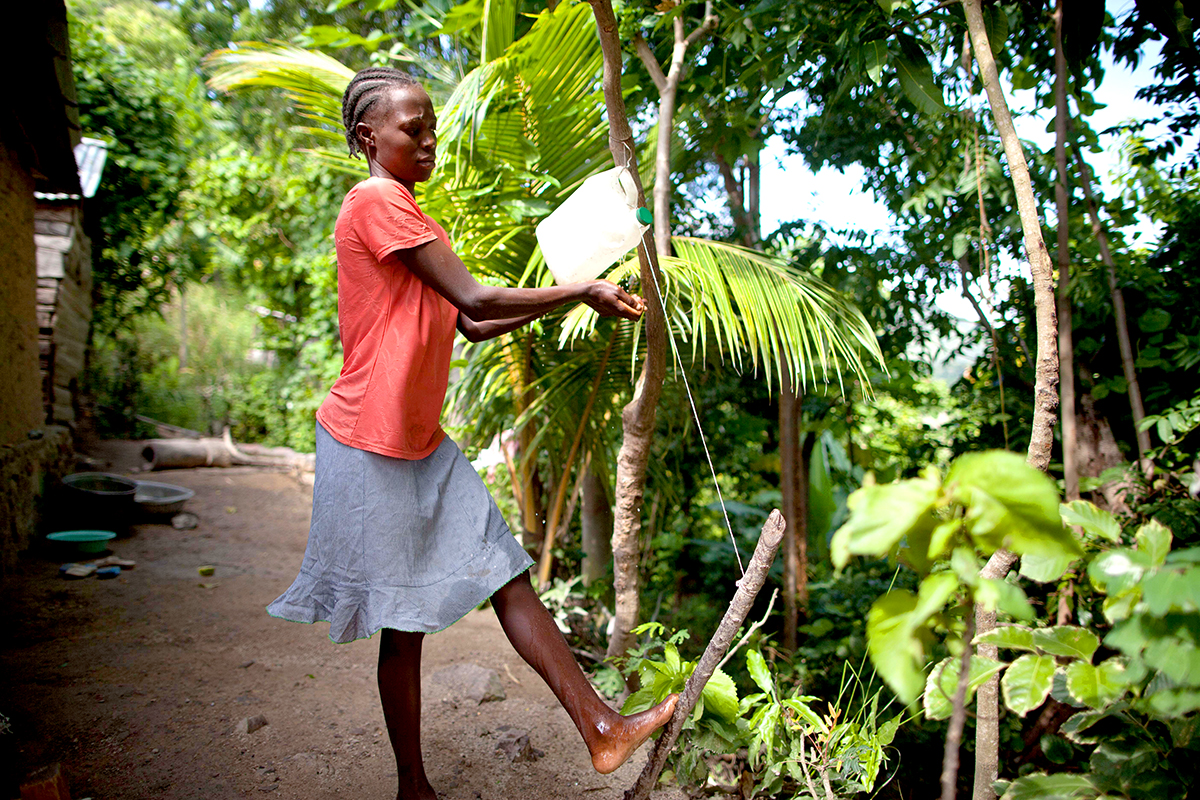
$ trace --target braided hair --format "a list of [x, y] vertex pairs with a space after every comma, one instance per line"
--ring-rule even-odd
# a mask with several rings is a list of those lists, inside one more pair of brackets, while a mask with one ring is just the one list
[[356, 129], [367, 113], [385, 94], [390, 87], [419, 86], [418, 82], [410, 76], [396, 69], [388, 67], [373, 67], [358, 71], [345, 90], [342, 101], [342, 115], [350, 157], [358, 157], [362, 152]]

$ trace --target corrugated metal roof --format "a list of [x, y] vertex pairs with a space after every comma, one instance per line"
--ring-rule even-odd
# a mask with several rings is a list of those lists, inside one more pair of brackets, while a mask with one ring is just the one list
[[84, 197], [90, 198], [97, 192], [107, 155], [107, 144], [102, 140], [87, 137], [83, 137], [78, 145], [74, 149], [74, 153]]
[[[84, 197], [93, 197], [97, 191], [107, 156], [107, 144], [102, 140], [87, 137], [83, 137], [74, 148], [74, 155], [77, 166], [78, 175]], [[35, 197], [42, 200], [59, 200], [80, 199], [81, 195], [66, 193], [49, 193], [35, 192]]]

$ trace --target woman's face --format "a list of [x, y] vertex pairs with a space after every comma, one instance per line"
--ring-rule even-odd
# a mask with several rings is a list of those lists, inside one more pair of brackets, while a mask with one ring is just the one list
[[427, 181], [436, 164], [436, 118], [431, 101], [424, 89], [416, 85], [391, 87], [363, 122], [359, 123], [357, 131], [364, 146], [372, 176], [390, 178], [398, 181], [412, 191], [416, 182]]

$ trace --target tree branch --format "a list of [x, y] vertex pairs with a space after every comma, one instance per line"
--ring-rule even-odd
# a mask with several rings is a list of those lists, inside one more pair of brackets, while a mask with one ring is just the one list
[[645, 66], [658, 91], [662, 93], [667, 89], [667, 80], [657, 60], [645, 39], [639, 32], [635, 36], [633, 41], [636, 54]]
[[686, 722], [700, 698], [701, 693], [743, 623], [764, 583], [785, 531], [784, 517], [776, 508], [771, 513], [763, 527], [754, 553], [743, 576], [737, 583], [738, 588], [721, 622], [684, 687], [672, 717], [659, 739], [655, 742], [644, 768], [634, 785], [624, 796], [624, 800], [647, 800]]

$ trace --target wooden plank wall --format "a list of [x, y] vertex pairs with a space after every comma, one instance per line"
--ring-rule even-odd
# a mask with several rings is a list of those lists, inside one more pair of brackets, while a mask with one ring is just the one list
[[44, 402], [49, 423], [75, 425], [79, 388], [84, 367], [92, 313], [91, 243], [82, 230], [81, 210], [74, 201], [48, 202], [39, 202], [35, 217], [35, 237], [38, 273], [37, 305]]

